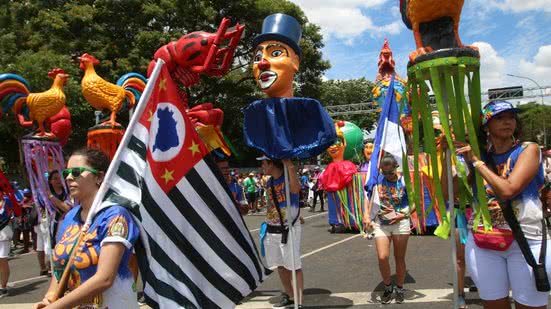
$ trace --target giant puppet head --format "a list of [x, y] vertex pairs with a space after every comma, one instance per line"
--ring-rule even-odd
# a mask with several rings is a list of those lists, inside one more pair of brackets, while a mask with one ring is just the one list
[[258, 85], [265, 94], [269, 97], [293, 97], [293, 85], [294, 75], [298, 72], [300, 62], [301, 50], [298, 44], [302, 33], [300, 25], [296, 19], [290, 16], [279, 13], [268, 16], [264, 20], [261, 34], [254, 38], [253, 44], [255, 47], [253, 57], [253, 76]]
[[344, 134], [341, 128], [345, 125], [344, 121], [341, 120], [335, 123], [335, 128], [337, 136], [337, 141], [327, 149], [327, 152], [332, 159], [332, 162], [339, 162], [344, 160], [344, 154], [346, 147], [346, 141], [344, 137]]
[[391, 75], [395, 72], [395, 62], [393, 58], [392, 50], [389, 46], [388, 40], [385, 38], [383, 47], [380, 52], [378, 63], [378, 71], [377, 75], [376, 80], [383, 80], [390, 79]]
[[366, 162], [369, 162], [374, 149], [374, 145], [375, 144], [367, 142], [369, 143], [365, 143], [363, 151]]

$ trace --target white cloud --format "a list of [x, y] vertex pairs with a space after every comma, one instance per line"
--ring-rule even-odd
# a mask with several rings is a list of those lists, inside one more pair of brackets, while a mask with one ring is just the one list
[[344, 40], [345, 44], [350, 45], [354, 43], [353, 39], [366, 31], [370, 31], [373, 36], [380, 37], [391, 34], [392, 35], [400, 33], [402, 28], [401, 21], [395, 21], [389, 24], [383, 25], [379, 25], [375, 24], [370, 16], [365, 15], [362, 9], [378, 7], [387, 2], [389, 0], [342, 0], [338, 1], [332, 0], [291, 0], [303, 9], [310, 22], [320, 25], [326, 41], [332, 36]]
[[[533, 79], [542, 87], [551, 85], [551, 45], [543, 45], [545, 46], [540, 46], [537, 53], [532, 60], [521, 59], [519, 63], [519, 67], [518, 71], [519, 75], [525, 76]], [[527, 86], [533, 87], [534, 85], [527, 84]]]
[[535, 10], [542, 10], [546, 12], [551, 12], [551, 4], [549, 0], [505, 0], [501, 1], [495, 0], [491, 0], [486, 2], [488, 6], [489, 5], [500, 9], [506, 11], [519, 12]]
[[[490, 88], [498, 88], [512, 86], [521, 85], [525, 88], [533, 88], [537, 85], [527, 79], [509, 76], [506, 74], [512, 74], [533, 79], [542, 87], [551, 86], [551, 45], [540, 46], [537, 53], [533, 58], [528, 60], [501, 56], [492, 45], [486, 42], [476, 42], [472, 44], [479, 48], [481, 59], [481, 88], [483, 92]], [[520, 100], [519, 102], [526, 102], [535, 100], [531, 99]], [[548, 101], [548, 97], [544, 100]]]
[[505, 74], [506, 62], [504, 58], [498, 55], [497, 51], [493, 47], [490, 43], [484, 42], [475, 42], [471, 45], [477, 46], [479, 49], [481, 61], [480, 69], [481, 79], [481, 87], [484, 91], [489, 88], [502, 87], [503, 83], [503, 79]]

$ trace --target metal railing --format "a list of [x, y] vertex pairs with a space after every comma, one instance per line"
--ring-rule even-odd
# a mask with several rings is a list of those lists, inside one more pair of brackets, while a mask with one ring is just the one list
[[[534, 98], [551, 97], [551, 86], [545, 86], [540, 88], [541, 87], [524, 88], [520, 90], [522, 92], [522, 96], [518, 96], [512, 91], [507, 89], [503, 90], [492, 90], [491, 94], [495, 98], [492, 100], [512, 100], [519, 101]], [[325, 107], [330, 116], [335, 116], [354, 115], [378, 112], [380, 107], [375, 102], [363, 102], [361, 103], [347, 104], [341, 105], [327, 106]], [[488, 91], [482, 93], [482, 102], [489, 102]], [[431, 104], [435, 104], [434, 98], [430, 97]]]

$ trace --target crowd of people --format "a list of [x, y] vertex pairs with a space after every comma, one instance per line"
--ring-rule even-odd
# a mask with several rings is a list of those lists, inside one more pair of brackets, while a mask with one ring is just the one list
[[[252, 215], [266, 212], [270, 192], [266, 189], [270, 187], [268, 181], [271, 176], [262, 171], [252, 171], [248, 173], [240, 173], [234, 169], [230, 169], [226, 176], [227, 182], [235, 200], [240, 206], [241, 213], [245, 215]], [[318, 182], [319, 177], [323, 170], [318, 166], [310, 168], [302, 168], [298, 174], [300, 187], [299, 196], [299, 208], [309, 207], [311, 212], [315, 212], [316, 206], [319, 202], [321, 212], [325, 212], [325, 201], [324, 190]]]
[[[486, 137], [481, 157], [475, 155], [468, 141], [454, 141], [457, 153], [464, 158], [464, 163], [471, 183], [476, 172], [484, 179], [493, 233], [486, 233], [475, 201], [471, 204], [472, 214], [468, 216], [469, 234], [464, 244], [458, 239], [457, 268], [460, 286], [459, 308], [467, 308], [463, 293], [465, 269], [469, 273], [475, 284], [485, 308], [510, 308], [509, 290], [517, 308], [545, 308], [548, 302], [551, 259], [549, 253], [551, 242], [548, 232], [549, 184], [551, 153], [542, 153], [537, 144], [517, 140], [519, 124], [516, 110], [510, 103], [497, 101], [484, 106], [483, 133]], [[21, 190], [13, 183], [22, 211], [22, 216], [14, 217], [10, 200], [5, 194], [0, 202], [0, 297], [6, 296], [9, 271], [8, 259], [10, 255], [37, 251], [38, 274], [47, 276], [53, 273], [55, 277], [43, 299], [33, 308], [68, 308], [79, 304], [96, 305], [100, 303], [111, 307], [138, 308], [137, 296], [134, 287], [138, 271], [132, 267], [132, 249], [139, 236], [139, 228], [125, 208], [114, 206], [103, 209], [92, 220], [93, 233], [86, 236], [89, 244], [77, 252], [82, 263], [71, 268], [67, 288], [71, 293], [59, 298], [64, 289], [56, 283], [66, 273], [64, 265], [70, 254], [110, 162], [102, 151], [84, 148], [74, 153], [62, 173], [54, 170], [48, 174], [48, 198], [55, 210], [51, 217], [29, 189]], [[226, 175], [230, 190], [243, 215], [262, 213], [265, 217], [261, 233], [261, 249], [268, 267], [275, 267], [282, 283], [283, 295], [274, 308], [286, 308], [297, 302], [302, 309], [304, 278], [300, 256], [303, 217], [300, 208], [310, 207], [310, 211], [315, 211], [318, 198], [324, 212], [324, 193], [318, 182], [322, 169], [318, 167], [297, 169], [291, 160], [273, 160], [263, 156], [258, 159], [262, 171], [245, 174], [229, 169]], [[398, 162], [391, 156], [383, 156], [380, 165], [380, 173], [376, 187], [380, 202], [369, 199], [363, 222], [366, 229], [373, 232], [381, 279], [385, 286], [381, 299], [381, 303], [404, 302], [407, 244], [411, 229], [410, 214], [415, 211], [416, 205], [409, 205], [404, 179], [398, 169]], [[396, 281], [392, 283], [390, 259], [391, 243], [396, 266]], [[284, 169], [289, 173], [289, 196], [285, 192]], [[454, 165], [451, 178], [456, 183], [459, 176]], [[291, 279], [296, 270], [296, 293]], [[448, 179], [445, 168], [441, 179]]]

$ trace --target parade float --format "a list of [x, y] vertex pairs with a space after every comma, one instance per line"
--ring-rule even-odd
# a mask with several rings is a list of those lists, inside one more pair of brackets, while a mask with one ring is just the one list
[[[419, 188], [420, 178], [419, 174], [420, 166], [418, 158], [420, 153], [420, 141], [423, 140], [423, 148], [428, 157], [428, 164], [432, 174], [441, 175], [442, 168], [447, 168], [451, 174], [452, 163], [461, 160], [455, 155], [452, 134], [455, 139], [464, 141], [467, 133], [475, 155], [480, 156], [477, 130], [480, 126], [481, 97], [480, 88], [480, 56], [477, 47], [464, 46], [459, 37], [458, 29], [463, 1], [446, 1], [435, 7], [431, 1], [414, 1], [400, 0], [400, 7], [403, 20], [407, 27], [413, 31], [417, 50], [410, 53], [408, 67], [408, 84], [411, 91], [412, 115], [421, 115], [420, 120], [416, 117], [412, 117], [412, 134], [414, 158], [413, 188]], [[440, 168], [431, 112], [433, 110], [429, 98], [431, 91], [434, 96], [442, 130], [447, 142], [448, 151], [445, 157], [446, 162]], [[486, 229], [491, 228], [482, 179], [479, 174], [474, 174], [478, 204], [480, 208], [479, 215], [475, 220], [476, 226], [481, 219]], [[456, 164], [459, 180], [458, 202], [462, 211], [473, 196], [473, 191], [467, 182], [466, 167], [462, 164]], [[432, 177], [432, 184], [440, 214], [447, 214], [442, 189], [449, 190], [450, 204], [454, 204], [453, 188], [441, 188], [440, 177]], [[451, 228], [449, 215], [443, 215], [441, 223], [434, 233], [440, 237], [447, 238]], [[416, 201], [420, 200], [420, 190], [413, 190], [412, 198]], [[422, 139], [420, 129], [423, 128]]]
[[244, 137], [247, 145], [261, 152], [271, 159], [289, 159], [293, 158], [304, 159], [316, 156], [322, 153], [335, 142], [336, 138], [334, 126], [330, 117], [319, 101], [311, 98], [304, 98], [294, 97], [293, 83], [294, 77], [299, 69], [302, 51], [299, 44], [302, 33], [301, 27], [297, 20], [290, 16], [283, 14], [274, 14], [265, 18], [262, 29], [262, 33], [254, 38], [253, 71], [253, 76], [258, 85], [268, 98], [256, 101], [252, 103], [244, 109]]
[[[302, 98], [294, 97], [293, 80], [299, 69], [302, 51], [299, 45], [302, 34], [301, 26], [295, 18], [279, 13], [268, 16], [264, 19], [261, 33], [253, 39], [253, 77], [260, 89], [266, 94], [268, 98], [252, 102], [244, 110], [244, 138], [247, 145], [261, 152], [267, 157], [273, 160], [291, 159], [295, 158], [304, 159], [319, 155], [336, 141], [336, 133], [332, 120], [319, 101], [311, 98]], [[296, 253], [294, 249], [295, 226], [300, 210], [296, 216], [292, 216], [293, 211], [286, 211], [286, 218], [289, 225], [289, 243], [291, 250], [293, 295], [298, 295], [294, 257]], [[291, 200], [288, 169], [283, 167], [286, 210], [291, 210]], [[299, 308], [296, 302], [294, 308]], [[262, 227], [266, 230], [267, 224]]]
[[114, 84], [105, 80], [96, 73], [95, 66], [101, 62], [92, 55], [86, 53], [79, 57], [80, 63], [80, 69], [85, 72], [81, 82], [81, 87], [82, 95], [93, 108], [99, 111], [109, 111], [110, 115], [109, 120], [89, 128], [87, 146], [91, 148], [97, 148], [103, 150], [111, 160], [114, 155], [124, 133], [124, 127], [116, 122], [117, 113], [128, 111], [132, 109], [139, 100], [147, 81], [143, 76], [137, 73], [129, 73], [124, 75]]
[[394, 88], [396, 100], [400, 108], [401, 120], [402, 126], [407, 134], [411, 135], [411, 109], [409, 101], [409, 95], [406, 89], [407, 81], [403, 80], [395, 70], [395, 62], [392, 50], [386, 37], [379, 55], [378, 64], [377, 62], [378, 69], [375, 81], [375, 85], [372, 90], [373, 97], [374, 101], [379, 107], [383, 106], [389, 86], [391, 78], [394, 74], [395, 78]]
[[[178, 92], [183, 104], [199, 135], [211, 153], [218, 159], [225, 159], [232, 154], [231, 147], [226, 140], [221, 130], [224, 118], [224, 113], [220, 108], [215, 108], [213, 103], [196, 103], [190, 107], [189, 97], [185, 89], [197, 85], [200, 81], [200, 74], [207, 76], [222, 76], [226, 74], [231, 66], [234, 54], [245, 27], [238, 23], [230, 29], [230, 19], [223, 18], [216, 32], [212, 33], [201, 31], [192, 32], [183, 36], [178, 40], [167, 44], [159, 48], [154, 55], [154, 59], [163, 59], [172, 78], [178, 85]], [[149, 64], [148, 75], [153, 69], [156, 62], [155, 60]]]
[[[477, 227], [481, 221], [486, 231], [491, 229], [490, 216], [483, 181], [479, 173], [474, 173], [472, 180], [476, 188], [474, 192], [467, 180], [468, 168], [456, 154], [453, 140], [465, 141], [468, 134], [470, 144], [475, 155], [480, 157], [478, 133], [481, 123], [481, 116], [480, 55], [476, 47], [466, 46], [462, 43], [458, 32], [463, 0], [431, 1], [400, 0], [400, 9], [402, 18], [407, 27], [413, 31], [417, 50], [410, 53], [407, 69], [408, 75], [408, 87], [411, 93], [412, 115], [420, 115], [420, 119], [412, 116], [413, 164], [413, 186], [408, 188], [410, 203], [420, 200], [420, 182], [420, 164], [419, 159], [421, 139], [423, 143], [423, 149], [427, 156], [435, 198], [441, 217], [441, 221], [434, 234], [446, 240], [451, 234], [451, 257], [455, 263], [456, 255], [455, 211], [447, 211], [443, 190], [447, 190], [449, 208], [453, 209], [453, 205], [458, 204], [461, 217], [457, 222], [464, 222], [464, 214], [467, 203], [474, 202], [476, 211], [473, 225]], [[431, 112], [433, 108], [429, 99], [430, 92], [434, 95], [442, 132], [447, 144], [447, 150], [442, 152], [443, 162], [439, 163], [437, 143], [443, 139], [436, 139]], [[458, 182], [458, 196], [454, 196], [451, 165], [455, 165]], [[457, 286], [457, 272], [453, 271], [455, 308], [459, 293]], [[442, 188], [441, 177], [444, 168], [448, 174], [447, 188]], [[423, 129], [422, 135], [419, 128]]]
[[[403, 129], [406, 136], [411, 144], [412, 124], [412, 114], [411, 110], [410, 95], [407, 90], [407, 81], [401, 78], [395, 69], [395, 62], [389, 42], [386, 38], [379, 54], [377, 74], [375, 80], [375, 85], [372, 91], [375, 103], [379, 106], [383, 106], [390, 84], [392, 76], [394, 76], [394, 94], [400, 113], [400, 124]], [[413, 227], [419, 233], [423, 233], [428, 228], [439, 224], [439, 218], [433, 209], [432, 198], [433, 189], [429, 186], [426, 176], [420, 175], [420, 180], [418, 189], [420, 196], [416, 209], [416, 213], [413, 213], [411, 219]], [[411, 180], [413, 178], [413, 156], [409, 155], [408, 162]], [[420, 167], [425, 167], [426, 157], [424, 153], [419, 153]], [[368, 166], [364, 163], [360, 169], [368, 172]]]
[[[65, 166], [64, 158], [61, 147], [66, 143], [71, 132], [70, 114], [66, 107], [66, 99], [64, 88], [68, 75], [60, 67], [48, 72], [48, 77], [53, 79], [52, 87], [44, 92], [32, 93], [28, 82], [21, 76], [14, 74], [0, 74], [0, 100], [2, 104], [2, 112], [14, 114], [22, 126], [29, 127], [36, 125], [37, 131], [21, 138], [21, 143], [28, 179], [35, 203], [38, 207], [39, 213], [50, 223], [51, 218], [55, 217], [56, 208], [48, 198], [50, 194], [46, 176], [53, 170], [60, 172]], [[68, 192], [65, 184], [64, 189]]]
[[[358, 127], [351, 123], [343, 121], [338, 121], [334, 124], [337, 135], [337, 142], [328, 148], [327, 151], [332, 160], [327, 166], [325, 170], [320, 177], [319, 181], [320, 185], [327, 194], [328, 208], [328, 221], [331, 226], [330, 232], [341, 232], [345, 230], [351, 230], [363, 232], [364, 228], [362, 222], [365, 197], [363, 187], [366, 181], [367, 172], [358, 172], [358, 168], [350, 159], [357, 155], [357, 150], [363, 148], [363, 142], [361, 138], [361, 131]], [[355, 149], [347, 153], [348, 149]]]

